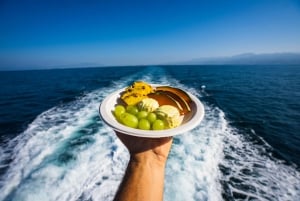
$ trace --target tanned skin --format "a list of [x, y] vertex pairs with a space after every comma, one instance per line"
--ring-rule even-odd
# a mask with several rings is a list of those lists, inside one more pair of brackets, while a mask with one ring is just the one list
[[173, 139], [172, 137], [156, 138], [145, 138], [132, 136], [116, 132], [117, 135], [122, 142], [127, 148], [130, 154], [130, 158], [125, 174], [117, 192], [114, 201], [162, 201], [163, 199], [164, 183], [165, 167], [169, 152], [170, 151]]

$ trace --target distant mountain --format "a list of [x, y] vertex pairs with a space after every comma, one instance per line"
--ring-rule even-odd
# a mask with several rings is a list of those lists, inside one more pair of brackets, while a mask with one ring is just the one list
[[179, 63], [181, 64], [185, 64], [194, 65], [198, 64], [219, 65], [284, 65], [300, 65], [300, 53], [280, 53], [264, 54], [244, 53], [246, 54], [242, 54], [229, 57], [204, 58], [194, 59], [189, 61], [181, 62]]

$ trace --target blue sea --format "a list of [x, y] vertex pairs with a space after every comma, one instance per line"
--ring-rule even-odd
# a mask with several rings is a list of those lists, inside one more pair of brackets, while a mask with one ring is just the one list
[[99, 118], [98, 109], [99, 105], [106, 96], [116, 90], [129, 85], [136, 80], [142, 80], [147, 82], [175, 86], [194, 94], [205, 106], [205, 118], [195, 129], [175, 137], [166, 167], [164, 201], [194, 201], [245, 200], [296, 201], [300, 199], [300, 66], [136, 66], [134, 67], [116, 67], [15, 71], [0, 71], [0, 201], [107, 201], [112, 200], [121, 180], [128, 161], [128, 152], [109, 127]]

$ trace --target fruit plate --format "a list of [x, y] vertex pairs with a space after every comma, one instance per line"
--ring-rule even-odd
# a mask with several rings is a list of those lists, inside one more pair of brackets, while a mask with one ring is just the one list
[[[141, 137], [156, 138], [172, 136], [182, 134], [196, 127], [202, 120], [204, 116], [204, 106], [197, 97], [190, 93], [186, 92], [190, 97], [192, 99], [191, 110], [188, 114], [183, 116], [183, 120], [181, 125], [175, 128], [168, 129], [162, 130], [144, 130], [132, 128], [126, 126], [118, 122], [115, 118], [112, 111], [118, 102], [120, 95], [126, 88], [123, 88], [112, 93], [105, 98], [101, 103], [99, 107], [99, 113], [102, 120], [114, 130], [126, 134]], [[157, 84], [152, 86], [158, 86]]]

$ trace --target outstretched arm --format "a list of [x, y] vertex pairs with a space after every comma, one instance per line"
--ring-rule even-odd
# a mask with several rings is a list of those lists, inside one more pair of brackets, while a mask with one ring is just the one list
[[164, 172], [167, 159], [171, 147], [172, 141], [172, 137], [160, 138], [143, 138], [131, 136], [123, 134], [116, 132], [117, 135], [124, 144], [128, 149], [130, 153], [130, 158], [126, 172], [122, 182], [116, 195], [114, 201], [158, 201], [163, 200], [164, 178]]

